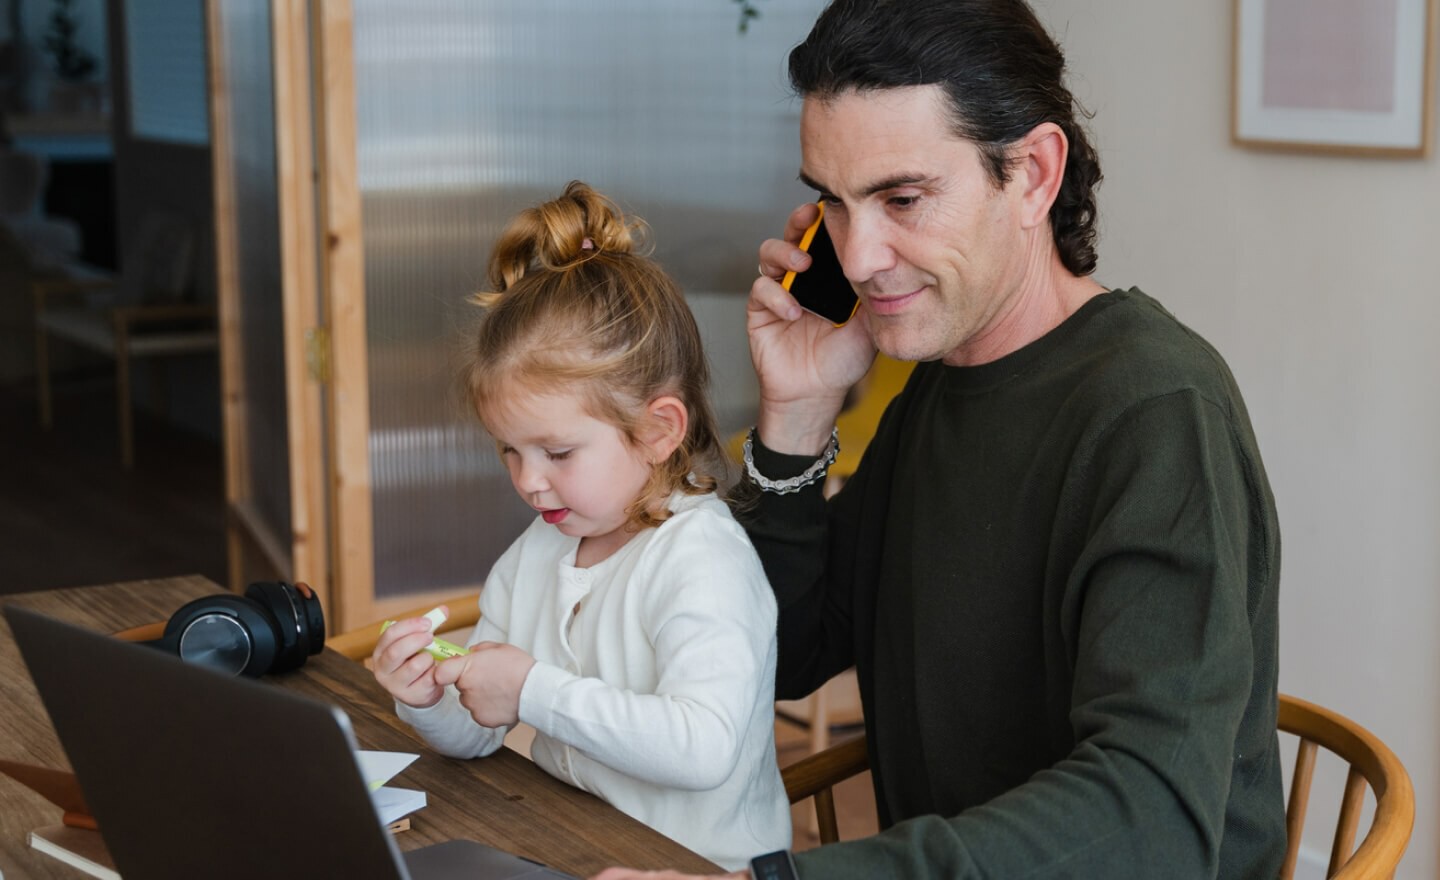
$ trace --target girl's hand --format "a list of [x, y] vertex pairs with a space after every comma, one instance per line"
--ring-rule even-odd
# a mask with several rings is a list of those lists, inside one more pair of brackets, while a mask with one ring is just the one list
[[535, 664], [534, 658], [524, 651], [512, 645], [492, 642], [484, 642], [471, 646], [469, 654], [447, 660], [436, 667], [433, 680], [440, 686], [454, 684], [460, 694], [460, 701], [479, 725], [492, 728], [513, 726], [517, 723], [520, 694], [530, 670]]
[[791, 213], [783, 238], [766, 240], [760, 247], [760, 277], [753, 283], [747, 307], [747, 324], [753, 364], [760, 384], [761, 409], [759, 432], [766, 446], [778, 452], [812, 454], [824, 449], [848, 389], [864, 376], [876, 354], [866, 329], [864, 307], [843, 327], [837, 328], [824, 319], [804, 311], [778, 282], [787, 270], [808, 268], [811, 258], [796, 246], [819, 210], [810, 202]]
[[443, 687], [435, 681], [436, 662], [432, 656], [423, 650], [433, 638], [430, 621], [422, 617], [400, 620], [382, 633], [371, 656], [371, 667], [376, 680], [397, 700], [414, 708], [426, 708], [438, 702], [443, 695]]

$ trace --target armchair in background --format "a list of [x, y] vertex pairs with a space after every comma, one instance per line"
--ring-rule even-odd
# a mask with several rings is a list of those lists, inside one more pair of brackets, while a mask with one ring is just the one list
[[49, 170], [48, 161], [41, 155], [0, 146], [0, 381], [8, 382], [29, 376], [34, 359], [30, 349], [32, 312], [26, 292], [32, 279], [55, 272], [57, 267], [76, 259], [81, 250], [82, 236], [79, 224], [71, 219], [46, 215], [43, 205]]
[[134, 465], [134, 451], [131, 388], [131, 362], [133, 358], [188, 354], [218, 349], [218, 335], [215, 304], [185, 302], [193, 277], [194, 238], [191, 225], [178, 216], [157, 212], [146, 215], [122, 247], [119, 275], [72, 264], [57, 275], [37, 278], [30, 284], [34, 300], [38, 394], [41, 424], [47, 429], [54, 425], [48, 344], [53, 337], [113, 357], [116, 370], [118, 428], [122, 463], [127, 470]]

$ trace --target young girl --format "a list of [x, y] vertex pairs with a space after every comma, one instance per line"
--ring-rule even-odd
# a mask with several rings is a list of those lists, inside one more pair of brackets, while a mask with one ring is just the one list
[[757, 854], [791, 846], [790, 812], [775, 760], [773, 691], [776, 657], [776, 605], [757, 555], [715, 491], [720, 448], [705, 390], [709, 374], [696, 324], [676, 284], [652, 261], [634, 252], [642, 226], [586, 185], [575, 181], [560, 198], [521, 213], [503, 233], [490, 262], [489, 282], [496, 292], [476, 297], [486, 309], [468, 379], [477, 414], [498, 445], [517, 493], [540, 514], [496, 563], [485, 584], [471, 653], [438, 663], [422, 650], [432, 639], [425, 619], [402, 620], [383, 634], [372, 657], [376, 678], [397, 700], [397, 710], [437, 751], [455, 758], [489, 755], [519, 720], [537, 729], [531, 756], [547, 773], [592, 793], [730, 870]]

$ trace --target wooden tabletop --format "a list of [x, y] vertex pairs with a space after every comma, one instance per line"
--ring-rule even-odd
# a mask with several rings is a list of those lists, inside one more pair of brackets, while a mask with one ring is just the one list
[[[395, 715], [392, 701], [363, 666], [327, 649], [298, 670], [262, 679], [284, 688], [338, 706], [349, 715], [361, 748], [421, 754], [420, 758], [394, 779], [396, 785], [427, 791], [429, 805], [411, 816], [412, 828], [395, 836], [402, 851], [459, 837], [477, 840], [584, 877], [615, 864], [647, 869], [675, 868], [696, 873], [719, 873], [713, 864], [596, 798], [549, 776], [524, 757], [506, 748], [484, 759], [457, 760], [441, 757], [423, 744]], [[111, 632], [167, 618], [186, 601], [222, 591], [214, 582], [195, 576], [0, 596], [0, 604], [19, 605], [99, 631]], [[7, 625], [0, 621], [0, 758], [69, 770], [67, 761]], [[82, 877], [78, 871], [28, 848], [27, 834], [32, 828], [59, 822], [60, 808], [0, 773], [0, 875], [9, 880]]]

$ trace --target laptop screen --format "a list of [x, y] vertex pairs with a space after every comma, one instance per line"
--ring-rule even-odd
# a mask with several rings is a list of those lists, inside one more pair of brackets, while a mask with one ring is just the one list
[[[9, 605], [3, 610], [113, 859], [122, 876], [181, 880], [274, 877], [406, 878], [410, 875], [389, 832], [381, 825], [356, 762], [354, 737], [347, 717], [337, 709], [261, 682], [219, 674], [147, 647], [124, 642]], [[454, 842], [416, 850], [419, 863], [472, 851], [509, 865], [470, 873], [469, 877], [564, 876], [480, 844]], [[417, 867], [412, 876], [442, 876]]]

